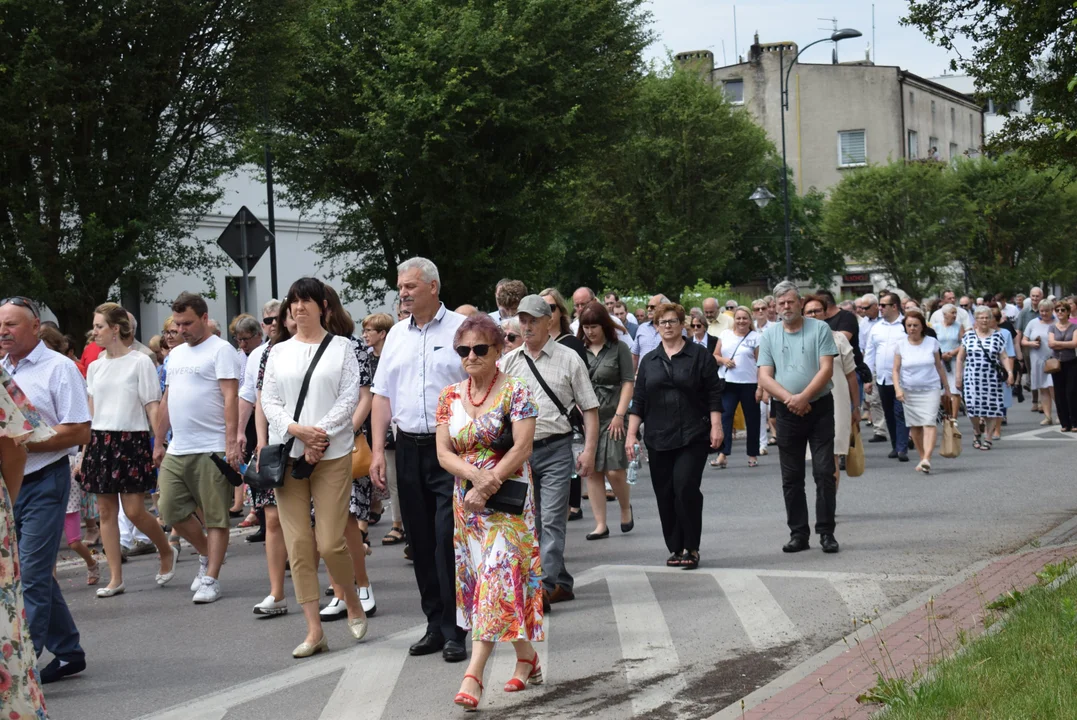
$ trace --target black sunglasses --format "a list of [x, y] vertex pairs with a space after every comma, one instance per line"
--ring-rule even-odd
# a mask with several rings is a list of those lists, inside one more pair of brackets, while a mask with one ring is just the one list
[[477, 357], [485, 357], [490, 349], [490, 345], [486, 344], [477, 344], [479, 345], [469, 346], [463, 345], [455, 347], [455, 350], [461, 358], [466, 358], [471, 354], [472, 350]]
[[510, 342], [516, 342], [516, 341], [520, 336], [514, 333], [507, 333], [506, 335], [506, 339]]
[[267, 326], [271, 325], [277, 322], [278, 318], [275, 316], [271, 317], [263, 318], [263, 324]]
[[556, 312], [560, 309], [558, 305], [554, 303], [549, 303], [548, 305], [550, 309], [551, 313]]
[[31, 311], [35, 318], [40, 318], [39, 312], [35, 303], [30, 299], [23, 296], [14, 296], [0, 300], [0, 307], [7, 304], [11, 304], [25, 308]]

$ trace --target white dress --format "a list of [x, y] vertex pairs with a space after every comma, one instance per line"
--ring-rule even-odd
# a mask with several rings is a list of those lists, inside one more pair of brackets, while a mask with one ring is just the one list
[[1050, 324], [1045, 324], [1037, 317], [1029, 321], [1023, 334], [1029, 340], [1040, 340], [1040, 347], [1027, 347], [1028, 355], [1030, 389], [1035, 390], [1053, 387], [1053, 375], [1044, 372], [1044, 365], [1047, 359], [1054, 356], [1053, 351], [1049, 348], [1048, 339]]

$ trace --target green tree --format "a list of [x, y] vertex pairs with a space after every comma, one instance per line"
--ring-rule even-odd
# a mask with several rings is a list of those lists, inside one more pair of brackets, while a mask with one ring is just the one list
[[1071, 230], [1077, 217], [1077, 201], [1072, 186], [1066, 188], [1056, 174], [1032, 170], [1020, 157], [1007, 155], [996, 159], [979, 159], [959, 163], [955, 177], [957, 189], [969, 203], [972, 220], [968, 237], [958, 256], [970, 285], [980, 290], [1009, 293], [1042, 283], [1072, 287], [1077, 276]]
[[297, 0], [228, 0], [188, 2], [149, 0], [101, 0], [97, 2], [6, 0], [0, 6], [0, 186], [0, 283], [6, 294], [26, 294], [47, 303], [65, 330], [78, 334], [91, 325], [90, 308], [104, 300], [121, 278], [139, 278], [146, 293], [153, 291], [153, 279], [173, 271], [205, 274], [215, 261], [208, 248], [189, 239], [194, 224], [220, 195], [217, 179], [240, 163], [234, 138], [258, 110], [250, 100], [249, 88], [273, 89], [266, 79], [279, 76], [277, 58], [288, 54], [291, 15]]
[[338, 223], [333, 234], [316, 248], [351, 293], [373, 298], [395, 284], [395, 264], [412, 255], [423, 255], [439, 264], [446, 303], [489, 302], [496, 279], [509, 274], [537, 288], [553, 276], [574, 243], [564, 209], [569, 179], [579, 164], [617, 139], [641, 72], [641, 52], [651, 38], [640, 0], [320, 0], [312, 4], [303, 34], [302, 69], [277, 117], [279, 171], [293, 202], [304, 208], [331, 207]]
[[899, 287], [915, 297], [923, 297], [952, 279], [954, 264], [965, 246], [971, 220], [969, 202], [960, 194], [954, 173], [945, 164], [928, 162], [914, 163], [897, 161], [886, 165], [876, 165], [850, 172], [833, 189], [824, 215], [823, 228], [829, 244], [847, 256], [876, 265], [887, 273]]
[[972, 52], [952, 62], [952, 69], [966, 72], [974, 78], [984, 99], [990, 97], [998, 105], [1013, 105], [1022, 100], [1032, 101], [1032, 114], [1010, 116], [1002, 132], [990, 140], [989, 146], [999, 150], [1024, 149], [1031, 161], [1041, 166], [1052, 166], [1058, 163], [1077, 164], [1077, 144], [1069, 141], [1077, 127], [1077, 97], [1073, 80], [1077, 74], [1077, 10], [1073, 0], [1040, 0], [1021, 2], [1010, 0], [911, 0], [908, 14], [903, 21], [920, 29], [933, 42], [950, 51], [971, 42]]

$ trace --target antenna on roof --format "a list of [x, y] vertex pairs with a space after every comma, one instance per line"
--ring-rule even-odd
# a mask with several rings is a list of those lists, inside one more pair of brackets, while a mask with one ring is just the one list
[[734, 35], [735, 54], [738, 58], [738, 62], [740, 61], [738, 41], [737, 38], [737, 27], [736, 10], [736, 6], [734, 3], [733, 8], [733, 13]]
[[[838, 29], [838, 21], [836, 17], [830, 18], [817, 18], [817, 20], [829, 22], [832, 27], [822, 28], [817, 29], [828, 31], [832, 33], [836, 33]], [[838, 64], [837, 43], [835, 40], [832, 52], [832, 64]]]

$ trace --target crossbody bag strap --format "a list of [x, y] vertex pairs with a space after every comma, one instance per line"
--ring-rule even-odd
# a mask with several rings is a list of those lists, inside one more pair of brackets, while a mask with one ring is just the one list
[[546, 382], [533, 361], [527, 354], [525, 349], [521, 353], [535, 377], [544, 391], [553, 401], [562, 415], [568, 417], [568, 411], [564, 405]]
[[314, 371], [321, 358], [331, 342], [334, 336], [327, 332], [320, 345], [309, 366], [303, 381], [297, 403], [293, 421], [298, 423], [312, 377]]

